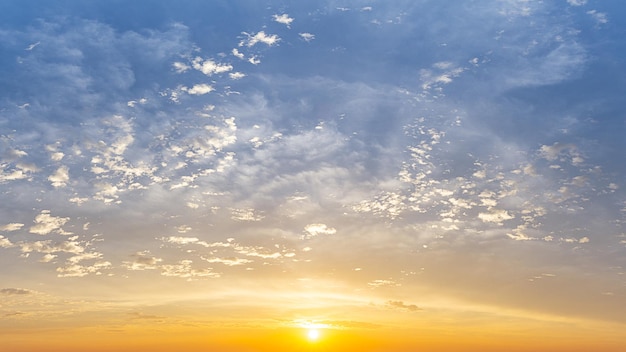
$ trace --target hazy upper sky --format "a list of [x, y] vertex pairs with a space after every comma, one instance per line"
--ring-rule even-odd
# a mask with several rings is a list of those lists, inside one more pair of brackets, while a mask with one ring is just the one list
[[[14, 351], [79, 349], [94, 339], [109, 341], [111, 350], [154, 351], [185, 345], [186, 351], [243, 351], [298, 350], [278, 345], [299, 337], [268, 337], [312, 326], [337, 336], [321, 350], [401, 351], [488, 350], [551, 351], [595, 347], [597, 351], [618, 351], [626, 346], [626, 127], [624, 113], [626, 90], [626, 5], [621, 1], [574, 0], [360, 1], [28, 1], [0, 2], [0, 336]], [[371, 344], [356, 347], [357, 336], [371, 336]]]

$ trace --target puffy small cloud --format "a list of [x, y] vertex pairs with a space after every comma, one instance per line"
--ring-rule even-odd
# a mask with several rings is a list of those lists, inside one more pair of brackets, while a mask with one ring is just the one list
[[123, 266], [129, 270], [136, 271], [157, 269], [160, 262], [162, 262], [162, 259], [151, 255], [149, 251], [141, 251], [133, 254], [130, 256], [134, 259], [131, 261], [123, 261]]
[[215, 90], [211, 85], [205, 84], [197, 84], [192, 87], [193, 88], [182, 87], [182, 90], [185, 91], [189, 94], [194, 95], [202, 95], [207, 94]]
[[229, 73], [229, 77], [234, 80], [237, 80], [242, 78], [246, 76], [246, 74], [239, 72], [235, 72], [233, 73]]
[[299, 33], [299, 35], [304, 41], [309, 42], [315, 39], [315, 35], [310, 33], [304, 32], [303, 33]]
[[305, 238], [315, 237], [321, 235], [333, 235], [336, 233], [336, 229], [320, 223], [315, 223], [317, 224], [310, 224], [306, 225], [304, 229], [305, 233]]
[[557, 160], [560, 154], [569, 151], [576, 151], [576, 145], [569, 143], [558, 143], [558, 142], [551, 145], [542, 145], [539, 149], [539, 154], [545, 159], [551, 161]]
[[290, 18], [288, 14], [283, 14], [279, 15], [275, 14], [273, 16], [273, 20], [276, 22], [283, 24], [284, 24], [288, 27], [290, 27], [290, 24], [295, 20], [292, 18]]
[[241, 258], [234, 257], [222, 258], [214, 257], [216, 258], [201, 258], [204, 260], [210, 263], [219, 263], [228, 266], [237, 266], [252, 263], [252, 260]]
[[189, 280], [192, 280], [196, 278], [203, 277], [216, 278], [220, 277], [220, 274], [213, 272], [211, 268], [198, 269], [192, 268], [192, 260], [182, 260], [176, 264], [170, 265], [161, 265], [162, 272], [160, 273], [164, 276], [176, 277], [185, 278]]
[[1, 235], [0, 236], [0, 248], [9, 248], [14, 246], [12, 242], [8, 239]]
[[244, 54], [240, 52], [239, 51], [237, 48], [233, 48], [231, 52], [233, 56], [234, 56], [242, 60], [245, 58]]
[[264, 217], [263, 215], [259, 214], [256, 210], [252, 209], [231, 209], [231, 219], [239, 221], [259, 221], [263, 219]]
[[172, 66], [174, 66], [173, 67], [177, 73], [183, 73], [187, 71], [191, 68], [190, 66], [184, 63], [180, 62], [174, 62]]
[[165, 242], [182, 245], [185, 245], [198, 242], [199, 240], [198, 238], [194, 237], [169, 236], [171, 237], [169, 237], [161, 239], [165, 241]]
[[36, 224], [30, 227], [29, 232], [32, 233], [42, 235], [46, 235], [52, 232], [56, 232], [61, 234], [68, 235], [72, 233], [65, 232], [61, 227], [71, 219], [68, 217], [56, 217], [51, 215], [49, 210], [42, 210], [40, 214], [35, 217], [34, 221]]
[[233, 66], [229, 64], [224, 64], [218, 63], [210, 59], [204, 60], [200, 57], [196, 57], [196, 58], [192, 60], [192, 67], [197, 70], [208, 76], [211, 76], [215, 74], [219, 74], [227, 72], [232, 70]]
[[252, 47], [258, 43], [262, 43], [271, 46], [277, 44], [281, 39], [276, 35], [269, 35], [264, 32], [265, 31], [261, 31], [253, 35], [245, 32], [241, 32], [248, 37], [239, 43], [239, 46], [243, 46]]
[[21, 229], [24, 225], [25, 224], [19, 223], [11, 223], [1, 226], [0, 227], [0, 231], [16, 231]]
[[70, 264], [63, 267], [59, 267], [56, 269], [58, 277], [82, 277], [92, 273], [98, 275], [102, 274], [101, 270], [105, 269], [109, 269], [113, 266], [110, 262], [106, 261], [100, 261], [90, 265]]
[[69, 171], [68, 167], [64, 166], [60, 166], [56, 171], [56, 172], [49, 176], [48, 179], [51, 183], [53, 187], [57, 188], [61, 188], [66, 186], [68, 181], [69, 181]]
[[509, 214], [506, 210], [498, 209], [494, 209], [489, 212], [483, 213], [479, 213], [478, 216], [483, 222], [487, 222], [499, 224], [502, 224], [503, 221], [509, 220], [514, 218], [514, 216]]

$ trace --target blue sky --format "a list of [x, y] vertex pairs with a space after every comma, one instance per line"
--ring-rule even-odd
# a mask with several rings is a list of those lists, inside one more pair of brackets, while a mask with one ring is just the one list
[[[0, 59], [0, 290], [8, 299], [23, 291], [32, 301], [2, 304], [3, 326], [24, 322], [73, 300], [149, 302], [166, 307], [172, 294], [184, 302], [211, 288], [210, 302], [234, 294], [233, 306], [266, 302], [243, 292], [256, 292], [269, 301], [282, 293], [308, 291], [307, 282], [316, 282], [322, 307], [363, 305], [412, 312], [413, 305], [436, 314], [441, 309], [476, 310], [489, 315], [497, 308], [517, 317], [540, 316], [576, 318], [625, 323], [626, 214], [623, 101], [625, 82], [623, 3], [616, 1], [342, 1], [288, 2], [212, 1], [3, 2], [0, 6]], [[110, 313], [110, 306], [94, 304], [91, 309]], [[292, 310], [303, 309], [294, 298]], [[137, 293], [149, 286], [149, 296]]]

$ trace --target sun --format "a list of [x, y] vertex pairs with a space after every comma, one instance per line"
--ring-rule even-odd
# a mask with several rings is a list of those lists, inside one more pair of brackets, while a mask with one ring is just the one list
[[313, 342], [318, 340], [320, 337], [320, 332], [319, 330], [314, 328], [310, 328], [307, 332], [307, 336], [308, 340]]

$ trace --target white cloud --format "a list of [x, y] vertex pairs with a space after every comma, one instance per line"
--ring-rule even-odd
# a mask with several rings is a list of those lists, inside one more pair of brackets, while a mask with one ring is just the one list
[[102, 274], [101, 270], [108, 269], [112, 267], [111, 263], [107, 261], [99, 261], [91, 265], [86, 266], [78, 264], [69, 264], [63, 267], [56, 268], [58, 278], [59, 277], [83, 277], [89, 274], [93, 274], [100, 275]]
[[607, 15], [604, 13], [599, 12], [595, 10], [591, 10], [586, 12], [599, 24], [605, 24], [609, 22], [608, 19]]
[[263, 43], [270, 46], [277, 44], [281, 39], [276, 35], [267, 35], [264, 31], [260, 31], [254, 35], [244, 32], [241, 33], [247, 36], [247, 38], [239, 43], [239, 46], [246, 46], [251, 47], [259, 43]]
[[493, 223], [502, 224], [503, 221], [509, 220], [514, 218], [514, 216], [509, 214], [506, 210], [496, 209], [494, 209], [487, 213], [479, 213], [478, 216], [483, 222], [488, 222]]
[[71, 219], [68, 217], [57, 217], [50, 215], [50, 210], [42, 210], [40, 214], [36, 216], [34, 220], [36, 224], [31, 227], [28, 232], [41, 235], [46, 235], [54, 231], [61, 234], [68, 235], [72, 233], [65, 232], [61, 227]]
[[251, 263], [254, 261], [247, 259], [234, 257], [224, 258], [220, 258], [216, 257], [214, 258], [201, 258], [204, 260], [210, 263], [219, 263], [228, 266], [237, 266]]
[[310, 33], [304, 32], [303, 33], [299, 33], [299, 36], [304, 40], [307, 42], [309, 42], [315, 39], [315, 35]]
[[177, 73], [183, 73], [187, 71], [192, 68], [190, 66], [184, 63], [180, 62], [175, 62], [174, 61], [173, 66]]
[[1, 235], [0, 236], [0, 248], [9, 248], [14, 246], [14, 244], [8, 239]]
[[246, 74], [239, 72], [235, 72], [233, 73], [229, 73], [229, 77], [234, 80], [237, 80], [242, 78], [246, 76]]
[[213, 87], [207, 84], [196, 84], [191, 88], [184, 87], [181, 89], [185, 91], [189, 94], [194, 95], [202, 95], [207, 94], [215, 90]]
[[239, 221], [249, 221], [251, 222], [263, 220], [264, 216], [260, 214], [254, 209], [231, 209], [231, 219]]
[[321, 223], [316, 223], [314, 224], [309, 224], [304, 227], [305, 234], [306, 232], [305, 238], [315, 237], [321, 235], [333, 235], [336, 233], [336, 229]]
[[239, 52], [240, 51], [236, 48], [235, 48], [233, 49], [232, 50], [232, 55], [238, 58], [243, 60], [245, 56], [244, 55], [243, 53]]
[[64, 166], [62, 166], [57, 169], [55, 173], [49, 176], [48, 179], [51, 183], [53, 187], [58, 188], [64, 187], [66, 186], [68, 181], [69, 181], [69, 171], [68, 167]]
[[221, 274], [213, 272], [211, 268], [207, 268], [199, 269], [192, 268], [192, 260], [182, 260], [176, 264], [170, 265], [162, 265], [161, 268], [162, 272], [160, 273], [164, 276], [167, 276], [185, 278], [191, 280], [200, 277], [218, 278]]
[[273, 16], [273, 20], [276, 22], [283, 24], [284, 24], [288, 27], [290, 27], [290, 24], [295, 20], [292, 18], [290, 18], [288, 14], [283, 14], [279, 15], [275, 14]]
[[216, 62], [210, 59], [204, 60], [200, 57], [196, 57], [196, 58], [192, 60], [192, 64], [193, 68], [203, 73], [208, 76], [211, 76], [215, 74], [219, 74], [227, 72], [232, 70], [233, 66], [229, 64], [216, 63]]
[[568, 4], [569, 4], [573, 6], [581, 6], [586, 4], [587, 2], [587, 0], [567, 0]]
[[199, 241], [199, 239], [195, 237], [189, 237], [173, 236], [169, 236], [171, 237], [163, 238], [163, 240], [170, 243], [184, 245], [192, 243], [195, 243]]
[[8, 223], [10, 224], [5, 224], [7, 225], [0, 226], [0, 231], [16, 231], [21, 229], [24, 225], [25, 224], [19, 223]]
[[261, 60], [257, 58], [259, 57], [257, 57], [253, 55], [254, 56], [251, 56], [248, 60], [248, 62], [254, 65], [256, 65], [260, 64]]

